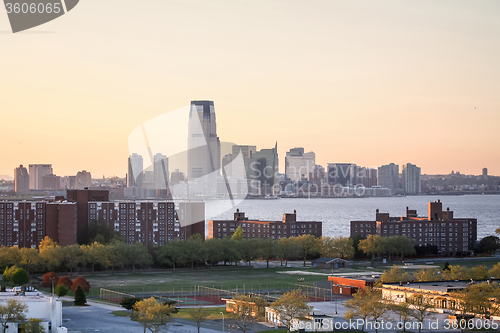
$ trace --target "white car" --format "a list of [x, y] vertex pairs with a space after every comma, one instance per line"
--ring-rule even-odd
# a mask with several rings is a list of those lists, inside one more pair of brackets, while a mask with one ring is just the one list
[[22, 289], [19, 285], [18, 287], [14, 287], [12, 288], [12, 292], [21, 292], [22, 290]]

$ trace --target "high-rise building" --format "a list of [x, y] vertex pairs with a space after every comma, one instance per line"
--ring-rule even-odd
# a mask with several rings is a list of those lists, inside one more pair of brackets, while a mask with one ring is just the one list
[[[231, 158], [234, 159], [239, 155], [237, 154], [242, 154], [244, 165], [245, 166], [244, 170], [237, 168], [231, 169], [231, 177], [241, 178], [248, 177], [249, 173], [249, 162], [250, 160], [256, 152], [256, 146], [246, 145], [233, 145], [232, 150]], [[228, 159], [224, 162], [227, 163]]]
[[421, 168], [411, 164], [412, 163], [407, 163], [403, 168], [402, 173], [402, 177], [403, 193], [410, 195], [418, 195], [421, 191], [421, 178], [420, 180], [421, 172]]
[[154, 189], [168, 189], [169, 172], [168, 159], [164, 154], [158, 153], [154, 155], [154, 164], [153, 168], [154, 178]]
[[355, 185], [353, 182], [353, 165], [350, 163], [328, 163], [328, 173], [327, 175], [328, 179], [328, 183], [332, 185], [350, 186]]
[[78, 172], [75, 179], [75, 185], [76, 189], [83, 189], [86, 187], [90, 187], [92, 183], [91, 173], [84, 170]]
[[144, 175], [143, 164], [143, 160], [142, 156], [136, 153], [134, 153], [128, 157], [128, 187], [141, 187], [143, 182]]
[[221, 156], [220, 155], [220, 141], [217, 136], [215, 111], [213, 101], [192, 101], [189, 114], [188, 133], [188, 158], [187, 162], [188, 166], [188, 196], [195, 197], [215, 197], [217, 194], [217, 186], [220, 175]]
[[379, 187], [391, 189], [392, 194], [398, 191], [399, 187], [399, 166], [391, 162], [390, 164], [382, 166], [378, 168], [378, 176], [377, 183]]
[[61, 189], [60, 184], [60, 177], [53, 174], [51, 174], [44, 176], [42, 179], [42, 184], [43, 184], [41, 189], [46, 190], [52, 190], [52, 191]]
[[15, 168], [14, 176], [15, 188], [15, 192], [19, 194], [28, 194], [29, 190], [29, 175], [27, 169], [22, 165], [18, 166], [20, 167]]
[[30, 164], [29, 167], [29, 189], [32, 190], [43, 190], [43, 177], [48, 175], [53, 174], [52, 164]]
[[250, 180], [256, 180], [260, 182], [260, 195], [275, 195], [279, 193], [279, 162], [277, 150], [277, 142], [273, 149], [263, 149], [254, 153], [249, 160], [249, 165], [247, 178]]
[[220, 142], [217, 136], [216, 125], [216, 119], [214, 105], [214, 101], [192, 101], [189, 115], [188, 136], [188, 179], [191, 180], [202, 177], [217, 171], [220, 169]]
[[487, 177], [488, 175], [488, 169], [487, 168], [483, 168], [482, 171], [482, 175], [483, 177]]
[[293, 182], [297, 182], [303, 180], [309, 180], [309, 175], [315, 168], [315, 153], [313, 152], [304, 153], [304, 148], [294, 148], [290, 149], [290, 151], [286, 153], [285, 162], [285, 177]]

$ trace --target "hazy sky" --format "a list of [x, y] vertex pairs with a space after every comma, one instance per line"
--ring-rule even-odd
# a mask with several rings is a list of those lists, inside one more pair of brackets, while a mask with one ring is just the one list
[[271, 149], [278, 140], [281, 167], [287, 150], [299, 146], [316, 153], [317, 163], [348, 162], [374, 167], [393, 162], [399, 164], [410, 162], [421, 167], [423, 173], [448, 173], [452, 170], [478, 175], [485, 166], [491, 174], [500, 175], [500, 1], [439, 1], [231, 0], [80, 0], [80, 4], [69, 13], [52, 22], [22, 33], [11, 34], [6, 11], [0, 8], [0, 101], [1, 123], [0, 174], [12, 175], [17, 164], [52, 163], [56, 175], [69, 175], [86, 168], [95, 177], [126, 174], [129, 136], [134, 128], [154, 117], [189, 104], [195, 98], [215, 101], [219, 137], [225, 141]]

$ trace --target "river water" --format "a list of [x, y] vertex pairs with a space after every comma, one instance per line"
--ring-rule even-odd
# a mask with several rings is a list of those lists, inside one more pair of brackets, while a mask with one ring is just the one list
[[207, 203], [206, 208], [207, 219], [233, 219], [233, 213], [237, 207], [251, 219], [266, 220], [281, 220], [283, 213], [291, 213], [296, 209], [298, 221], [323, 221], [323, 236], [350, 236], [350, 220], [366, 220], [371, 221], [375, 220], [376, 209], [383, 213], [388, 212], [392, 216], [400, 216], [405, 215], [406, 206], [410, 209], [416, 209], [419, 216], [427, 216], [428, 202], [440, 199], [443, 204], [443, 211], [448, 207], [454, 212], [454, 217], [461, 218], [476, 218], [478, 222], [478, 239], [486, 236], [495, 234], [495, 230], [500, 224], [500, 195], [465, 195], [461, 196], [418, 196], [394, 197], [345, 198], [293, 199], [287, 198], [271, 200], [244, 200], [232, 210], [214, 216], [211, 212], [225, 202], [217, 200]]

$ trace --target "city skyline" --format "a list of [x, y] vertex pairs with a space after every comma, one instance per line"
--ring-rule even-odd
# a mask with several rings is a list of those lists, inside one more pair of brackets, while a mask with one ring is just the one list
[[218, 135], [222, 141], [268, 148], [277, 141], [281, 157], [291, 148], [300, 147], [316, 152], [316, 163], [322, 165], [337, 162], [376, 167], [392, 162], [401, 166], [409, 162], [418, 165], [425, 174], [446, 174], [454, 170], [466, 174], [479, 174], [485, 166], [490, 175], [500, 175], [499, 132], [495, 130], [500, 121], [498, 90], [500, 25], [497, 19], [500, 9], [499, 2], [433, 1], [405, 2], [391, 1], [309, 2], [297, 1], [237, 3], [226, 1], [209, 2], [196, 0], [139, 3], [111, 0], [105, 3], [86, 2], [62, 18], [25, 32], [11, 35], [6, 14], [0, 13], [0, 38], [3, 46], [0, 88], [4, 97], [0, 103], [3, 123], [0, 174], [12, 177], [14, 168], [20, 165], [51, 163], [56, 174], [69, 175], [83, 169], [91, 171], [94, 176], [124, 176], [126, 172], [123, 161], [127, 154], [127, 138], [131, 130], [150, 119], [180, 107], [196, 99], [208, 99], [217, 103]]

